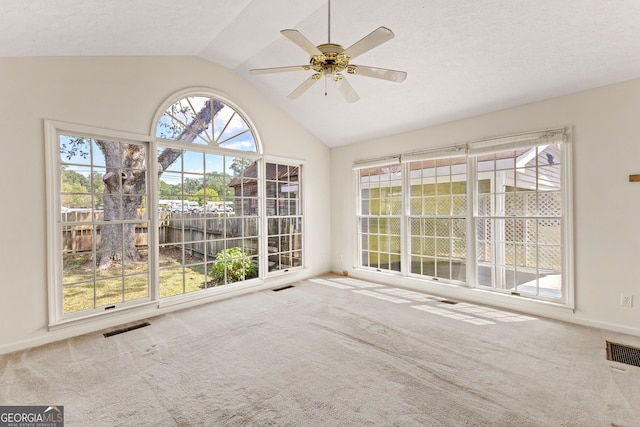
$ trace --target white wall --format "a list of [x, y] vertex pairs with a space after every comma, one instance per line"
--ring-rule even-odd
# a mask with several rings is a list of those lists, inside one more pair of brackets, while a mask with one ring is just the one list
[[105, 323], [53, 333], [48, 331], [46, 243], [45, 166], [43, 119], [49, 119], [142, 134], [149, 134], [154, 115], [164, 100], [176, 91], [190, 87], [208, 87], [222, 92], [245, 112], [256, 126], [266, 154], [305, 160], [305, 222], [313, 225], [305, 229], [306, 269], [295, 277], [306, 277], [330, 270], [329, 201], [329, 184], [326, 179], [330, 165], [330, 150], [262, 96], [247, 82], [229, 70], [195, 58], [158, 57], [102, 58], [16, 58], [0, 59], [0, 130], [0, 148], [2, 155], [0, 174], [2, 238], [0, 248], [0, 354], [6, 352], [103, 327]]
[[[640, 80], [635, 80], [428, 128], [333, 149], [332, 156], [332, 269], [337, 272], [346, 270], [352, 275], [418, 287], [444, 296], [485, 302], [602, 328], [640, 335], [640, 183], [629, 183], [629, 174], [640, 174]], [[356, 191], [351, 169], [354, 160], [377, 157], [437, 146], [466, 142], [482, 138], [563, 126], [573, 126], [575, 281], [575, 312], [527, 302], [513, 297], [487, 296], [480, 292], [464, 288], [407, 280], [380, 274], [369, 274], [355, 268], [356, 223], [354, 215]], [[634, 307], [628, 308], [619, 305], [621, 293], [635, 294]]]

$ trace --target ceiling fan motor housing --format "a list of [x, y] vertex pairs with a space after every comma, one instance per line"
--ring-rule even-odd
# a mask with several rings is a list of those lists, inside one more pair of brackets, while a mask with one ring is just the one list
[[311, 68], [321, 74], [335, 75], [349, 68], [349, 62], [350, 58], [343, 53], [345, 49], [340, 45], [331, 43], [327, 43], [316, 46], [322, 53], [322, 55], [312, 55], [310, 61]]

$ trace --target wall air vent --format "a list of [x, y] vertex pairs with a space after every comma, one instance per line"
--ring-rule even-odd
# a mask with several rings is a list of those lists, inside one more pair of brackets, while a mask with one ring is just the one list
[[150, 323], [148, 322], [142, 322], [144, 323], [137, 324], [130, 326], [107, 332], [103, 334], [105, 338], [120, 334], [134, 330], [145, 327], [150, 325]]
[[640, 367], [640, 348], [633, 347], [607, 341], [606, 340], [607, 360], [608, 360], [622, 363], [638, 367]]

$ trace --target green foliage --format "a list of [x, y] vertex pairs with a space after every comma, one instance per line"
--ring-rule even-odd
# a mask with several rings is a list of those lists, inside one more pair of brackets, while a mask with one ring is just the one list
[[242, 172], [254, 163], [254, 161], [249, 159], [241, 158], [234, 158], [231, 163], [229, 167], [234, 173], [234, 176], [238, 176], [242, 174]]
[[86, 191], [83, 192], [90, 192], [91, 184], [90, 180], [85, 176], [75, 171], [71, 170], [61, 170], [61, 176], [63, 184], [67, 184], [81, 187]]
[[94, 172], [90, 178], [72, 170], [64, 169], [61, 172], [61, 189], [62, 197], [61, 201], [63, 206], [72, 207], [91, 207], [91, 194], [93, 193], [95, 205], [103, 205], [103, 195], [104, 183], [102, 179], [102, 173]]
[[[215, 172], [206, 174], [205, 179], [205, 186], [200, 179], [186, 178], [184, 184], [169, 184], [161, 179], [158, 183], [159, 194], [161, 199], [182, 199], [184, 189], [184, 197], [190, 201], [196, 201], [203, 205], [207, 202], [212, 201], [219, 201], [223, 200], [223, 196], [234, 197], [234, 189], [228, 186], [232, 178], [227, 174], [223, 174]], [[206, 186], [206, 195], [204, 189]]]
[[[185, 196], [191, 196], [195, 194], [198, 190], [202, 188], [202, 181], [198, 179], [190, 178], [184, 178], [183, 184], [184, 192]], [[198, 198], [187, 198], [191, 201], [196, 201]]]
[[205, 177], [205, 181], [206, 187], [215, 190], [219, 196], [234, 196], [234, 189], [228, 186], [232, 179], [227, 173], [223, 174], [219, 172], [213, 172], [211, 173], [207, 173]]
[[207, 202], [218, 201], [222, 200], [218, 195], [217, 191], [211, 188], [206, 188], [206, 192], [204, 188], [200, 188], [196, 193], [196, 197], [190, 197], [189, 200], [192, 201], [197, 201], [203, 207]]
[[103, 175], [98, 172], [93, 172], [92, 177], [92, 181], [94, 197], [94, 205], [103, 205], [104, 203], [103, 198], [104, 200], [104, 186]]
[[83, 159], [87, 159], [90, 153], [90, 145], [91, 141], [89, 138], [75, 137], [69, 137], [67, 141], [60, 146], [60, 152], [62, 156], [67, 158], [67, 160], [71, 160], [75, 157], [80, 157]]
[[181, 198], [182, 192], [182, 185], [178, 184], [173, 185], [161, 180], [158, 183], [158, 187], [160, 198], [171, 198], [167, 196], [180, 196]]
[[[257, 276], [257, 268], [253, 261], [248, 256], [248, 254], [243, 253], [240, 247], [234, 247], [219, 252], [216, 256], [216, 260], [211, 270], [210, 274], [214, 279], [220, 283], [228, 283], [240, 281], [247, 279], [252, 278]], [[225, 279], [225, 270], [226, 272], [226, 282]]]
[[62, 187], [61, 202], [63, 206], [68, 207], [72, 207], [76, 208], [81, 207], [85, 208], [91, 206], [91, 198], [90, 194], [80, 194], [83, 193], [87, 193], [87, 189], [78, 183], [63, 182]]

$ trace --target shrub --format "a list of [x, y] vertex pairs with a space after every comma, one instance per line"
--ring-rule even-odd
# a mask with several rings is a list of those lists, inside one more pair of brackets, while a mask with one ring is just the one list
[[[209, 274], [219, 283], [230, 283], [252, 278], [257, 276], [257, 267], [248, 254], [243, 253], [240, 247], [234, 247], [218, 252], [215, 259], [216, 260]], [[225, 281], [225, 269], [226, 271], [226, 282]]]

